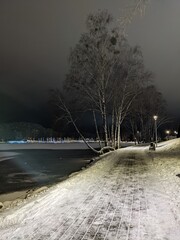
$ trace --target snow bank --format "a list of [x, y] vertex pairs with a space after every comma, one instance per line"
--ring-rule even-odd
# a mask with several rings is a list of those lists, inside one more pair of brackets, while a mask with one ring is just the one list
[[170, 153], [171, 152], [179, 152], [180, 150], [180, 138], [178, 138], [176, 139], [170, 140], [165, 142], [159, 143], [158, 146], [157, 150], [161, 151], [165, 151]]

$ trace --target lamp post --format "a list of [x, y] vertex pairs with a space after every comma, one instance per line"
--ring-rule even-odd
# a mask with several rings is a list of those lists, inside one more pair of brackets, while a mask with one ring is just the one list
[[174, 133], [177, 139], [178, 135], [178, 132], [176, 131], [174, 131]]
[[157, 146], [157, 122], [158, 116], [156, 115], [153, 116], [155, 123], [154, 121], [155, 125], [155, 138], [156, 148]]
[[166, 130], [167, 138], [168, 141], [169, 139], [170, 130]]
[[139, 145], [140, 139], [140, 133], [141, 132], [137, 131], [137, 141]]

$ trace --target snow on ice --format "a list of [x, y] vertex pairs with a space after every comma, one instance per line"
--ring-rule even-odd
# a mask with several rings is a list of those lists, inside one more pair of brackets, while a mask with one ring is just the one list
[[159, 145], [156, 152], [149, 152], [147, 147], [131, 147], [106, 154], [98, 161], [90, 167], [62, 182], [35, 198], [28, 199], [15, 208], [2, 212], [0, 218], [0, 235], [2, 240], [7, 239], [39, 239], [86, 240], [90, 239], [123, 240], [180, 240], [180, 178], [176, 175], [180, 174], [180, 140], [176, 139]]

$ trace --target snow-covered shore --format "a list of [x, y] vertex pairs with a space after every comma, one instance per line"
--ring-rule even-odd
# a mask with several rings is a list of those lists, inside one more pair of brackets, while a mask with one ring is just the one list
[[[63, 154], [65, 150], [66, 152], [70, 150], [72, 155], [69, 156], [73, 158], [73, 152], [78, 150], [84, 152], [88, 149], [86, 145], [81, 141], [77, 142], [73, 142], [55, 143], [39, 143], [33, 142], [35, 143], [15, 144], [0, 144], [0, 162], [8, 161], [11, 160], [15, 159], [18, 155], [23, 154], [18, 150], [42, 150], [41, 154], [44, 150], [52, 150], [63, 151], [62, 154]], [[39, 186], [34, 186], [36, 187], [30, 186], [28, 189], [28, 187], [24, 190], [18, 190], [14, 192], [11, 192], [0, 194], [0, 202], [7, 207], [12, 207], [16, 205], [27, 197], [35, 195], [43, 189], [47, 189], [48, 186], [41, 185]], [[100, 145], [96, 142], [91, 142], [91, 144], [94, 148], [98, 148], [99, 146]], [[63, 180], [69, 176], [67, 175], [63, 176], [59, 178], [59, 182]], [[76, 152], [75, 156], [78, 157], [77, 153]], [[80, 153], [79, 157], [82, 158], [81, 154]], [[51, 154], [49, 154], [49, 157], [52, 157]], [[86, 162], [88, 163], [90, 160]], [[41, 158], [41, 156], [38, 157]], [[32, 158], [34, 157], [33, 155]]]
[[[0, 217], [0, 233], [1, 239], [54, 239], [73, 240], [101, 239], [142, 240], [146, 239], [151, 240], [179, 240], [180, 232], [180, 179], [178, 175], [180, 172], [180, 156], [178, 152], [180, 145], [180, 139], [175, 139], [174, 143], [168, 142], [158, 148], [156, 152], [149, 152], [147, 147], [132, 147], [107, 154], [93, 165], [44, 192], [35, 199], [24, 200], [25, 202], [17, 207], [8, 211], [3, 212]], [[176, 148], [168, 150], [170, 145], [176, 145]], [[171, 152], [172, 154], [166, 155]]]
[[[7, 143], [1, 143], [0, 146], [0, 162], [5, 161], [11, 160], [19, 154], [16, 150], [69, 150], [84, 150], [88, 149], [87, 145], [84, 142], [80, 141], [66, 141], [62, 142], [53, 142], [49, 143], [45, 142], [44, 143], [40, 142], [16, 143], [11, 144]], [[24, 200], [27, 196], [31, 196], [36, 195], [36, 193], [43, 189], [47, 188], [47, 186], [42, 187], [31, 188], [24, 190], [6, 193], [7, 194], [0, 194], [0, 202], [1, 202], [7, 207], [12, 207], [16, 205], [20, 202]], [[99, 148], [99, 144], [100, 143], [91, 141], [92, 142], [89, 142], [91, 146], [95, 148]], [[130, 143], [124, 142], [123, 141], [122, 146], [125, 147], [131, 145], [135, 143], [129, 142]], [[63, 177], [62, 180], [64, 179]]]

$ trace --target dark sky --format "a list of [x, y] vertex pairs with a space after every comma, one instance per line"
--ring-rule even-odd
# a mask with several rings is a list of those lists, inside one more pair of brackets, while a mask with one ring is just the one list
[[[48, 114], [45, 110], [48, 97], [48, 89], [60, 86], [68, 69], [68, 65], [67, 61], [70, 47], [73, 47], [78, 40], [81, 33], [85, 31], [85, 21], [88, 13], [96, 11], [98, 9], [108, 9], [117, 19], [120, 15], [122, 7], [129, 2], [131, 3], [136, 0], [75, 0], [8, 0], [1, 0], [0, 3], [0, 96], [0, 122], [5, 121], [39, 121], [42, 123]], [[178, 114], [180, 102], [180, 32], [179, 28], [180, 24], [180, 0], [151, 0], [144, 17], [137, 16], [128, 28], [128, 36], [129, 42], [133, 45], [137, 44], [141, 46], [147, 68], [154, 72], [156, 85], [164, 95], [171, 109]]]

